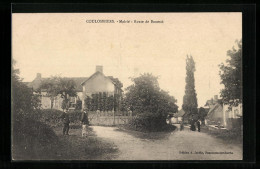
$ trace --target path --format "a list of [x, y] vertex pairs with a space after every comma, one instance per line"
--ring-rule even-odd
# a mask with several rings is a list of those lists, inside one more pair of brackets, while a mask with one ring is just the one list
[[[114, 127], [110, 127], [92, 126], [98, 137], [104, 138], [105, 140], [109, 141], [117, 146], [119, 150], [118, 156], [113, 159], [116, 160], [242, 160], [242, 150], [239, 146], [233, 145], [229, 145], [225, 144], [222, 140], [218, 139], [204, 133], [195, 132], [189, 131], [177, 131], [173, 132], [168, 136], [161, 139], [143, 139], [139, 137], [134, 136], [125, 131], [121, 131]], [[204, 154], [207, 152], [231, 152], [234, 154]], [[194, 154], [197, 152], [205, 153], [203, 154]]]

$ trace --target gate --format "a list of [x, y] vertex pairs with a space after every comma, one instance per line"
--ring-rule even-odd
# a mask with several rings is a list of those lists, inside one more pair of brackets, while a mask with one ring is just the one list
[[128, 124], [129, 122], [132, 118], [132, 114], [127, 112], [115, 112], [109, 111], [99, 112], [91, 111], [89, 112], [88, 113], [88, 118], [91, 125], [99, 125], [110, 126], [117, 125]]

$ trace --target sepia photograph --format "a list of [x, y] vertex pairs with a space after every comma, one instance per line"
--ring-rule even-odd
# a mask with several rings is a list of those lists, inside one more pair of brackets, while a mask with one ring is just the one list
[[243, 113], [242, 48], [242, 12], [176, 12], [144, 13], [12, 13], [11, 45], [12, 51], [11, 80], [11, 155], [13, 161], [36, 160], [84, 160], [88, 161], [145, 160], [243, 160]]

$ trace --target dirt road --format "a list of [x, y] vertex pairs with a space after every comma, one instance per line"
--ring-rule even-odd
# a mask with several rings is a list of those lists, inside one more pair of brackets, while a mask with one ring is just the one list
[[222, 140], [218, 139], [204, 133], [194, 132], [188, 130], [184, 131], [176, 131], [171, 133], [164, 137], [160, 138], [153, 139], [149, 138], [150, 139], [135, 136], [127, 131], [118, 130], [117, 128], [111, 127], [92, 126], [93, 130], [97, 135], [97, 136], [106, 140], [116, 145], [119, 149], [119, 153], [111, 160], [242, 160], [242, 147], [235, 145], [229, 145], [225, 144]]

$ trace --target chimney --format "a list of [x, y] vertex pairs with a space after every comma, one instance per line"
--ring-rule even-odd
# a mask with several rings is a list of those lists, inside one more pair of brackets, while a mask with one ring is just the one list
[[36, 76], [37, 79], [41, 79], [41, 73], [37, 73]]
[[103, 73], [103, 66], [99, 65], [97, 65], [96, 68], [96, 72], [98, 72], [98, 71], [102, 73]]

